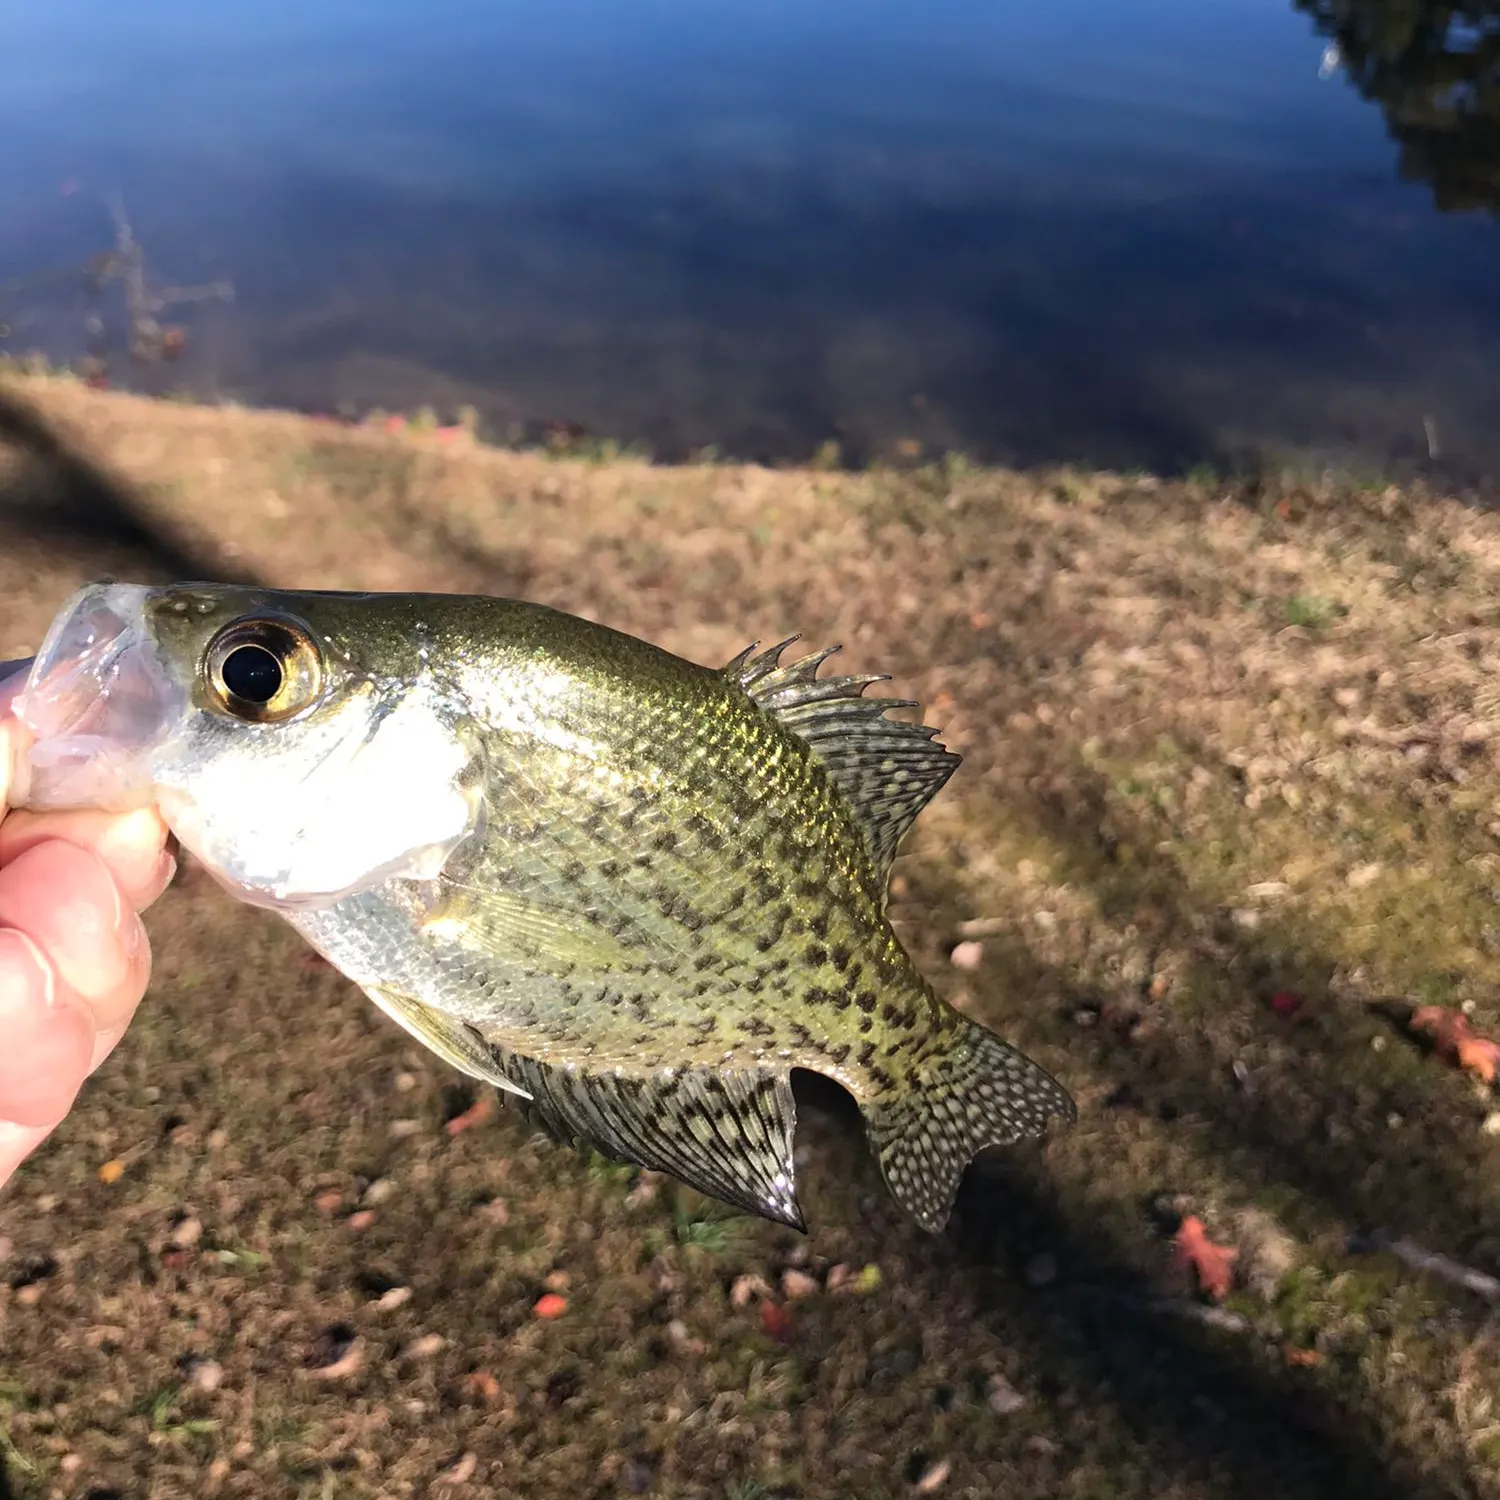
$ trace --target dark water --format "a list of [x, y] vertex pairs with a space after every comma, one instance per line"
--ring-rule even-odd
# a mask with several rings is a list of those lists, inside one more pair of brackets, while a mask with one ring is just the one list
[[[1261, 458], [1500, 477], [1500, 233], [1489, 212], [1500, 200], [1500, 9], [1450, 24], [1448, 10], [1399, 0], [1056, 0], [625, 0], [309, 0], [296, 10], [240, 0], [0, 0], [0, 282], [72, 267], [112, 242], [106, 194], [121, 191], [155, 279], [178, 284], [232, 278], [236, 300], [170, 309], [190, 337], [175, 365], [130, 370], [116, 283], [103, 332], [85, 327], [90, 304], [82, 277], [22, 280], [2, 294], [11, 345], [67, 355], [106, 346], [118, 379], [314, 409], [476, 405], [497, 433], [562, 420], [670, 455], [703, 445], [768, 460], [805, 455], [831, 437], [854, 459], [957, 448], [983, 458], [1176, 468]], [[1344, 61], [1319, 68], [1336, 33]]]

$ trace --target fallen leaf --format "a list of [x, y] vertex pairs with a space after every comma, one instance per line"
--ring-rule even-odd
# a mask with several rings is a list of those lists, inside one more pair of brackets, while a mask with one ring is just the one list
[[1269, 1004], [1274, 1013], [1284, 1019], [1290, 1019], [1300, 1011], [1305, 1003], [1305, 997], [1294, 991], [1279, 991], [1270, 996]]
[[1174, 1238], [1177, 1263], [1194, 1271], [1200, 1286], [1213, 1300], [1223, 1300], [1230, 1288], [1233, 1263], [1239, 1254], [1236, 1249], [1215, 1244], [1209, 1239], [1202, 1221], [1191, 1215], [1184, 1218]]
[[1425, 1006], [1413, 1011], [1408, 1023], [1409, 1029], [1431, 1037], [1438, 1053], [1453, 1064], [1476, 1074], [1488, 1084], [1493, 1084], [1500, 1066], [1500, 1044], [1474, 1034], [1467, 1017], [1461, 1012], [1434, 1006]]
[[785, 1305], [769, 1300], [763, 1300], [760, 1305], [760, 1321], [762, 1329], [765, 1334], [778, 1342], [785, 1343], [789, 1342], [793, 1329], [793, 1316]]
[[764, 1278], [754, 1274], [744, 1274], [736, 1278], [730, 1289], [730, 1298], [732, 1306], [738, 1309], [746, 1306], [757, 1297], [770, 1298], [775, 1294]]
[[799, 1300], [816, 1295], [822, 1288], [816, 1278], [802, 1271], [791, 1269], [785, 1272], [782, 1278], [782, 1291], [787, 1300]]
[[350, 1214], [344, 1222], [346, 1228], [353, 1233], [359, 1233], [370, 1227], [375, 1221], [377, 1216], [374, 1210], [368, 1209], [361, 1209]]
[[1318, 1365], [1322, 1362], [1322, 1354], [1315, 1349], [1297, 1346], [1290, 1343], [1284, 1343], [1281, 1350], [1287, 1366], [1298, 1367], [1310, 1367]]
[[116, 1157], [105, 1162], [98, 1168], [97, 1175], [100, 1182], [107, 1185], [111, 1185], [117, 1182], [123, 1177], [125, 1170], [125, 1163], [123, 1159]]
[[444, 1129], [451, 1136], [455, 1136], [470, 1128], [483, 1123], [494, 1114], [494, 1101], [490, 1095], [484, 1094], [467, 1109], [447, 1122]]
[[569, 1303], [565, 1297], [555, 1293], [547, 1293], [540, 1297], [534, 1305], [533, 1311], [535, 1316], [541, 1319], [550, 1320], [560, 1317], [568, 1310]]

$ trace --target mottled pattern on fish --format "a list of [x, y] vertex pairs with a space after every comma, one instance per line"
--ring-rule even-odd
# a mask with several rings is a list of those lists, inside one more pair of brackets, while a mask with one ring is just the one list
[[[941, 1224], [973, 1146], [974, 1115], [987, 1145], [1034, 1133], [1071, 1102], [1039, 1069], [940, 1002], [911, 963], [883, 914], [888, 859], [900, 830], [956, 763], [924, 730], [880, 717], [886, 705], [857, 696], [869, 679], [814, 679], [820, 655], [776, 672], [777, 651], [713, 672], [611, 631], [533, 607], [484, 601], [479, 623], [461, 605], [421, 602], [429, 661], [454, 661], [448, 686], [466, 709], [483, 787], [483, 825], [433, 882], [398, 881], [293, 921], [326, 954], [388, 1005], [393, 994], [454, 1019], [482, 1039], [508, 1081], [533, 1096], [550, 1127], [669, 1171], [754, 1210], [800, 1224], [792, 1181], [790, 1067], [806, 1067], [838, 1080], [865, 1108], [893, 1190], [924, 1223]], [[864, 824], [818, 752], [778, 715], [777, 702], [817, 745], [873, 747], [884, 799]], [[924, 1108], [955, 1119], [932, 1133], [919, 1129]], [[448, 637], [486, 642], [479, 660]]]
[[1023, 1055], [937, 998], [901, 946], [884, 912], [890, 861], [906, 828], [959, 764], [927, 728], [889, 717], [899, 703], [862, 696], [875, 677], [818, 676], [828, 650], [782, 664], [783, 647], [743, 653], [721, 671], [695, 665], [632, 637], [535, 605], [485, 598], [280, 592], [200, 584], [161, 589], [103, 583], [81, 591], [47, 634], [28, 691], [33, 794], [51, 806], [157, 803], [183, 843], [242, 898], [280, 912], [394, 1018], [456, 1067], [522, 1095], [546, 1129], [675, 1176], [729, 1202], [800, 1227], [792, 1158], [795, 1066], [837, 1079], [857, 1100], [885, 1180], [898, 1200], [930, 1229], [945, 1223], [964, 1168], [978, 1150], [1042, 1132], [1051, 1114], [1072, 1114], [1068, 1094]]

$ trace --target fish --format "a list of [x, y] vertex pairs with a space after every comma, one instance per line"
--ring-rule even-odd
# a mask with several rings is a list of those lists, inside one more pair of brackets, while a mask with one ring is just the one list
[[399, 1025], [460, 1072], [512, 1094], [551, 1136], [668, 1175], [730, 1206], [805, 1231], [794, 1171], [794, 1069], [824, 1074], [852, 1095], [889, 1193], [927, 1231], [946, 1227], [967, 1165], [979, 1151], [1045, 1135], [1052, 1119], [1077, 1116], [1069, 1092], [1027, 1055], [941, 999], [900, 942], [887, 913], [890, 866], [904, 834], [961, 762], [931, 728], [891, 715], [916, 703], [865, 694], [889, 676], [820, 674], [838, 646], [787, 656], [797, 638], [745, 649], [719, 669], [698, 664], [617, 630], [532, 602], [490, 596], [281, 590], [204, 582], [151, 586], [106, 580], [83, 587], [53, 620], [15, 706], [32, 739], [16, 776], [19, 806], [157, 807], [178, 841], [239, 900], [277, 913]]

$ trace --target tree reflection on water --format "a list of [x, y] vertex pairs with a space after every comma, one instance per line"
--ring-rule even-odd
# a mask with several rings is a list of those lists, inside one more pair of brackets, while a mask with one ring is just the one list
[[1500, 0], [1467, 0], [1458, 4], [1437, 0], [1293, 0], [1338, 47], [1343, 69], [1362, 95], [1381, 106], [1390, 134], [1400, 147], [1400, 171], [1404, 180], [1429, 183], [1438, 208], [1452, 212], [1479, 210], [1500, 213]]

